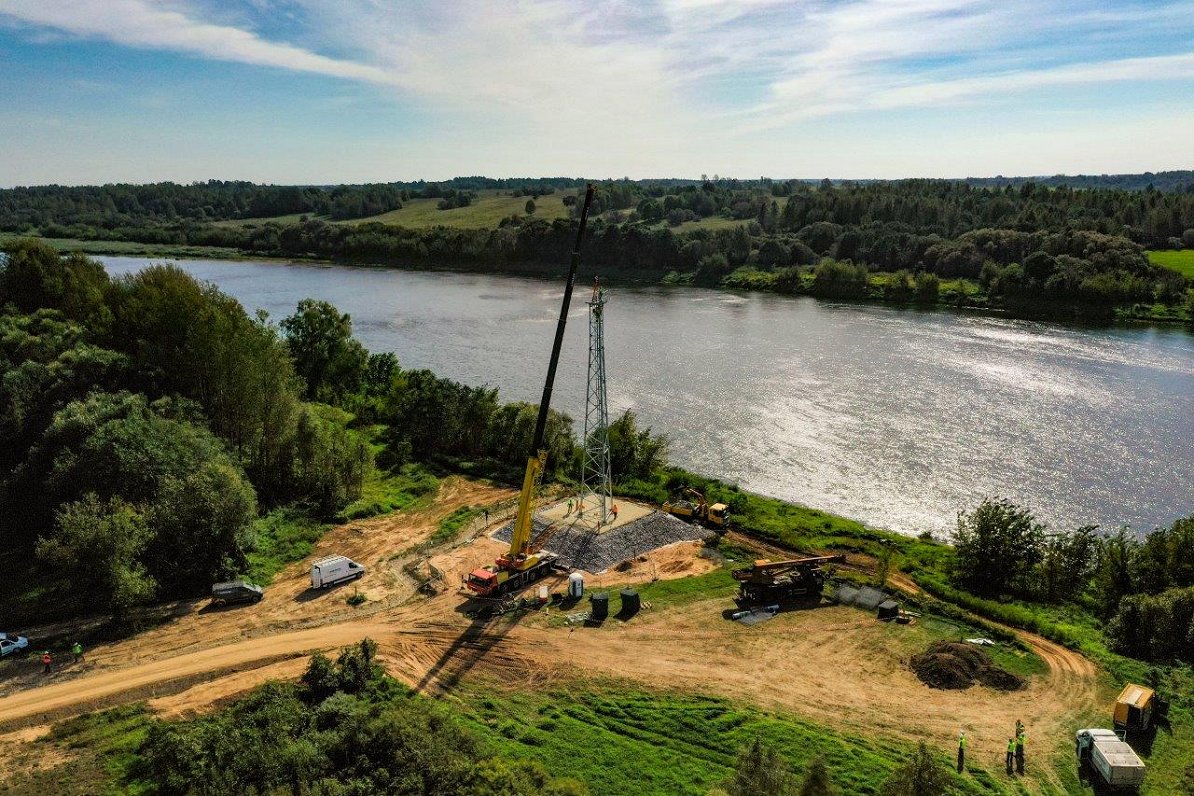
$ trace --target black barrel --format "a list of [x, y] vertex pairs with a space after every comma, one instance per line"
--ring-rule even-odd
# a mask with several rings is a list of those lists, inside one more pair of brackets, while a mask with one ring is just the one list
[[640, 595], [634, 589], [624, 589], [620, 591], [621, 603], [621, 615], [630, 616], [638, 613], [641, 607]]
[[590, 595], [591, 609], [590, 614], [591, 620], [603, 620], [608, 617], [609, 605], [609, 597], [608, 593], [595, 593]]

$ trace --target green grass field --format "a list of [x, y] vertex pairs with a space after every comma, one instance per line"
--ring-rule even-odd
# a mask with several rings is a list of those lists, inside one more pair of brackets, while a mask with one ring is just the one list
[[1147, 254], [1151, 262], [1156, 265], [1174, 270], [1190, 279], [1194, 279], [1194, 249], [1180, 250], [1147, 251]]
[[[340, 222], [344, 224], [356, 224], [377, 222], [418, 229], [440, 226], [465, 229], [496, 228], [502, 219], [511, 215], [525, 216], [525, 204], [532, 197], [522, 196], [516, 197], [494, 191], [480, 191], [471, 206], [446, 210], [438, 209], [438, 199], [412, 199], [407, 201], [401, 209], [376, 216]], [[564, 191], [549, 195], [543, 195], [535, 203], [537, 208], [531, 218], [551, 220], [568, 217], [568, 209], [563, 203]]]
[[271, 222], [283, 225], [299, 223], [304, 217], [309, 218], [325, 218], [320, 216], [313, 216], [310, 214], [290, 214], [281, 216], [272, 217], [237, 219], [230, 219], [212, 222], [212, 226], [223, 227], [241, 227], [260, 226], [267, 222]]
[[[823, 757], [839, 793], [875, 794], [893, 769], [910, 756], [913, 747], [905, 743], [827, 728], [784, 713], [773, 713], [725, 699], [672, 690], [650, 692], [633, 683], [594, 681], [556, 690], [519, 693], [469, 684], [455, 694], [463, 721], [494, 754], [538, 760], [557, 775], [586, 781], [591, 793], [606, 796], [701, 795], [730, 776], [739, 749], [757, 736], [776, 747], [799, 776], [817, 756]], [[1001, 778], [973, 765], [967, 776], [954, 778], [955, 794], [1009, 793]]]
[[[197, 246], [190, 246], [171, 244], [152, 244], [118, 241], [97, 241], [55, 238], [38, 238], [61, 252], [71, 252], [78, 251], [93, 255], [182, 258], [244, 259], [246, 254], [237, 249], [221, 247]], [[0, 233], [0, 245], [21, 237], [29, 237], [8, 233]]]

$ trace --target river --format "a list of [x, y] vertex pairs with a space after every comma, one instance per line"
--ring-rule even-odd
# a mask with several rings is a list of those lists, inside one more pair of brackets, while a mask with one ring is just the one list
[[[1029, 507], [1056, 529], [1090, 523], [1110, 529], [1126, 523], [1143, 532], [1194, 512], [1194, 336], [1178, 329], [1074, 327], [985, 316], [679, 287], [612, 287], [605, 315], [610, 416], [632, 408], [644, 424], [670, 436], [673, 462], [757, 492], [817, 507], [900, 532], [948, 531], [958, 514], [987, 496], [1004, 496]], [[280, 321], [306, 296], [328, 300], [352, 316], [355, 333], [371, 351], [393, 351], [404, 368], [425, 368], [463, 382], [499, 386], [504, 397], [538, 402], [562, 289], [559, 283], [516, 277], [304, 264], [179, 260], [177, 265]], [[583, 419], [587, 354], [586, 287], [577, 287], [552, 406]], [[138, 271], [149, 262], [138, 258], [100, 257], [112, 275]]]

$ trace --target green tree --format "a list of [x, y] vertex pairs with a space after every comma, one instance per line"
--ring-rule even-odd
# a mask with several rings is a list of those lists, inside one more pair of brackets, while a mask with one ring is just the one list
[[798, 796], [832, 796], [835, 792], [830, 780], [829, 773], [823, 758], [818, 757], [811, 763], [798, 792]]
[[907, 763], [896, 769], [884, 784], [881, 790], [882, 796], [940, 796], [950, 791], [950, 777], [947, 769], [922, 740], [912, 759]]
[[828, 298], [865, 298], [868, 293], [869, 282], [867, 268], [863, 265], [856, 265], [826, 258], [816, 266], [811, 292], [815, 295]]
[[53, 530], [37, 544], [37, 559], [54, 569], [70, 585], [74, 595], [85, 595], [97, 601], [100, 606], [121, 618], [132, 608], [151, 601], [157, 586], [139, 559], [153, 537], [144, 518], [135, 508], [119, 498], [101, 499], [94, 494], [87, 494], [81, 500], [64, 505], [57, 513]]
[[1135, 536], [1126, 528], [1121, 527], [1117, 532], [1101, 538], [1097, 544], [1093, 577], [1093, 586], [1097, 613], [1105, 619], [1115, 613], [1123, 597], [1135, 592], [1137, 588], [1133, 575], [1133, 567], [1139, 543]]
[[1041, 557], [1033, 574], [1033, 592], [1038, 598], [1048, 602], [1059, 602], [1078, 599], [1089, 585], [1095, 563], [1098, 543], [1097, 526], [1084, 526], [1072, 532], [1045, 535], [1041, 547]]
[[937, 302], [939, 296], [940, 284], [940, 280], [938, 276], [934, 274], [922, 271], [916, 274], [915, 281], [916, 298], [918, 302], [929, 304]]
[[725, 255], [720, 253], [716, 253], [704, 256], [700, 259], [694, 280], [699, 284], [706, 285], [717, 285], [720, 281], [734, 269]]
[[10, 302], [23, 312], [30, 313], [43, 308], [58, 309], [68, 318], [84, 322], [89, 329], [96, 331], [106, 328], [111, 319], [104, 300], [109, 283], [108, 275], [101, 264], [76, 252], [63, 257], [49, 244], [33, 239], [18, 239], [4, 245], [0, 250], [4, 256], [0, 257], [0, 306]]
[[764, 743], [757, 737], [740, 751], [734, 774], [727, 783], [725, 789], [729, 796], [789, 796], [794, 791], [792, 775], [786, 762], [776, 749]]
[[117, 282], [113, 300], [114, 321], [110, 338], [113, 347], [135, 358], [144, 390], [151, 395], [178, 394], [200, 403], [213, 431], [231, 445], [259, 490], [268, 493], [283, 486], [288, 469], [281, 450], [294, 423], [298, 393], [289, 352], [264, 319], [251, 319], [238, 302], [210, 285], [203, 285], [177, 267], [155, 265]]
[[611, 476], [615, 481], [627, 478], [649, 479], [654, 472], [667, 465], [668, 440], [666, 436], [652, 434], [650, 428], [639, 430], [637, 426], [637, 417], [632, 410], [626, 410], [621, 417], [611, 423], [608, 430], [609, 434]]
[[1004, 499], [986, 499], [972, 512], [959, 514], [954, 540], [956, 565], [955, 577], [961, 585], [979, 594], [995, 596], [1017, 590], [1024, 591], [1027, 584], [1027, 574], [1040, 561], [1045, 528], [1036, 521], [1031, 512]]
[[364, 348], [352, 335], [351, 316], [342, 314], [330, 303], [307, 298], [299, 302], [296, 312], [282, 321], [280, 325], [294, 362], [296, 373], [306, 382], [306, 395], [308, 399], [336, 403], [360, 388], [367, 374], [368, 355]]
[[536, 205], [534, 201], [529, 198], [526, 203], [524, 208], [527, 215], [530, 215], [534, 213], [536, 209]]

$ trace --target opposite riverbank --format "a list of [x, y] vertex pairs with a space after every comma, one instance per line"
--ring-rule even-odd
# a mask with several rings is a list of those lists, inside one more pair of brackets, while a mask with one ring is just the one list
[[[1079, 324], [1141, 323], [1171, 326], [1194, 325], [1194, 290], [1186, 307], [1159, 303], [1103, 308], [1093, 312], [1070, 305], [1059, 306], [1043, 301], [1000, 302], [993, 299], [980, 283], [967, 278], [937, 279], [929, 286], [919, 285], [905, 272], [871, 272], [849, 284], [836, 277], [832, 286], [819, 285], [817, 268], [768, 270], [747, 264], [712, 279], [696, 271], [687, 272], [671, 271], [661, 275], [605, 265], [601, 270], [602, 280], [613, 285], [673, 284], [722, 290], [759, 292], [928, 309], [959, 309], [1001, 316]], [[62, 252], [79, 252], [90, 255], [156, 258], [208, 259], [286, 263], [330, 263], [426, 272], [476, 273], [553, 279], [559, 275], [559, 264], [530, 261], [507, 261], [484, 263], [446, 257], [435, 265], [424, 262], [324, 258], [318, 255], [284, 256], [245, 251], [238, 248], [62, 238], [38, 238]], [[0, 232], [0, 247], [8, 242], [25, 236]]]

